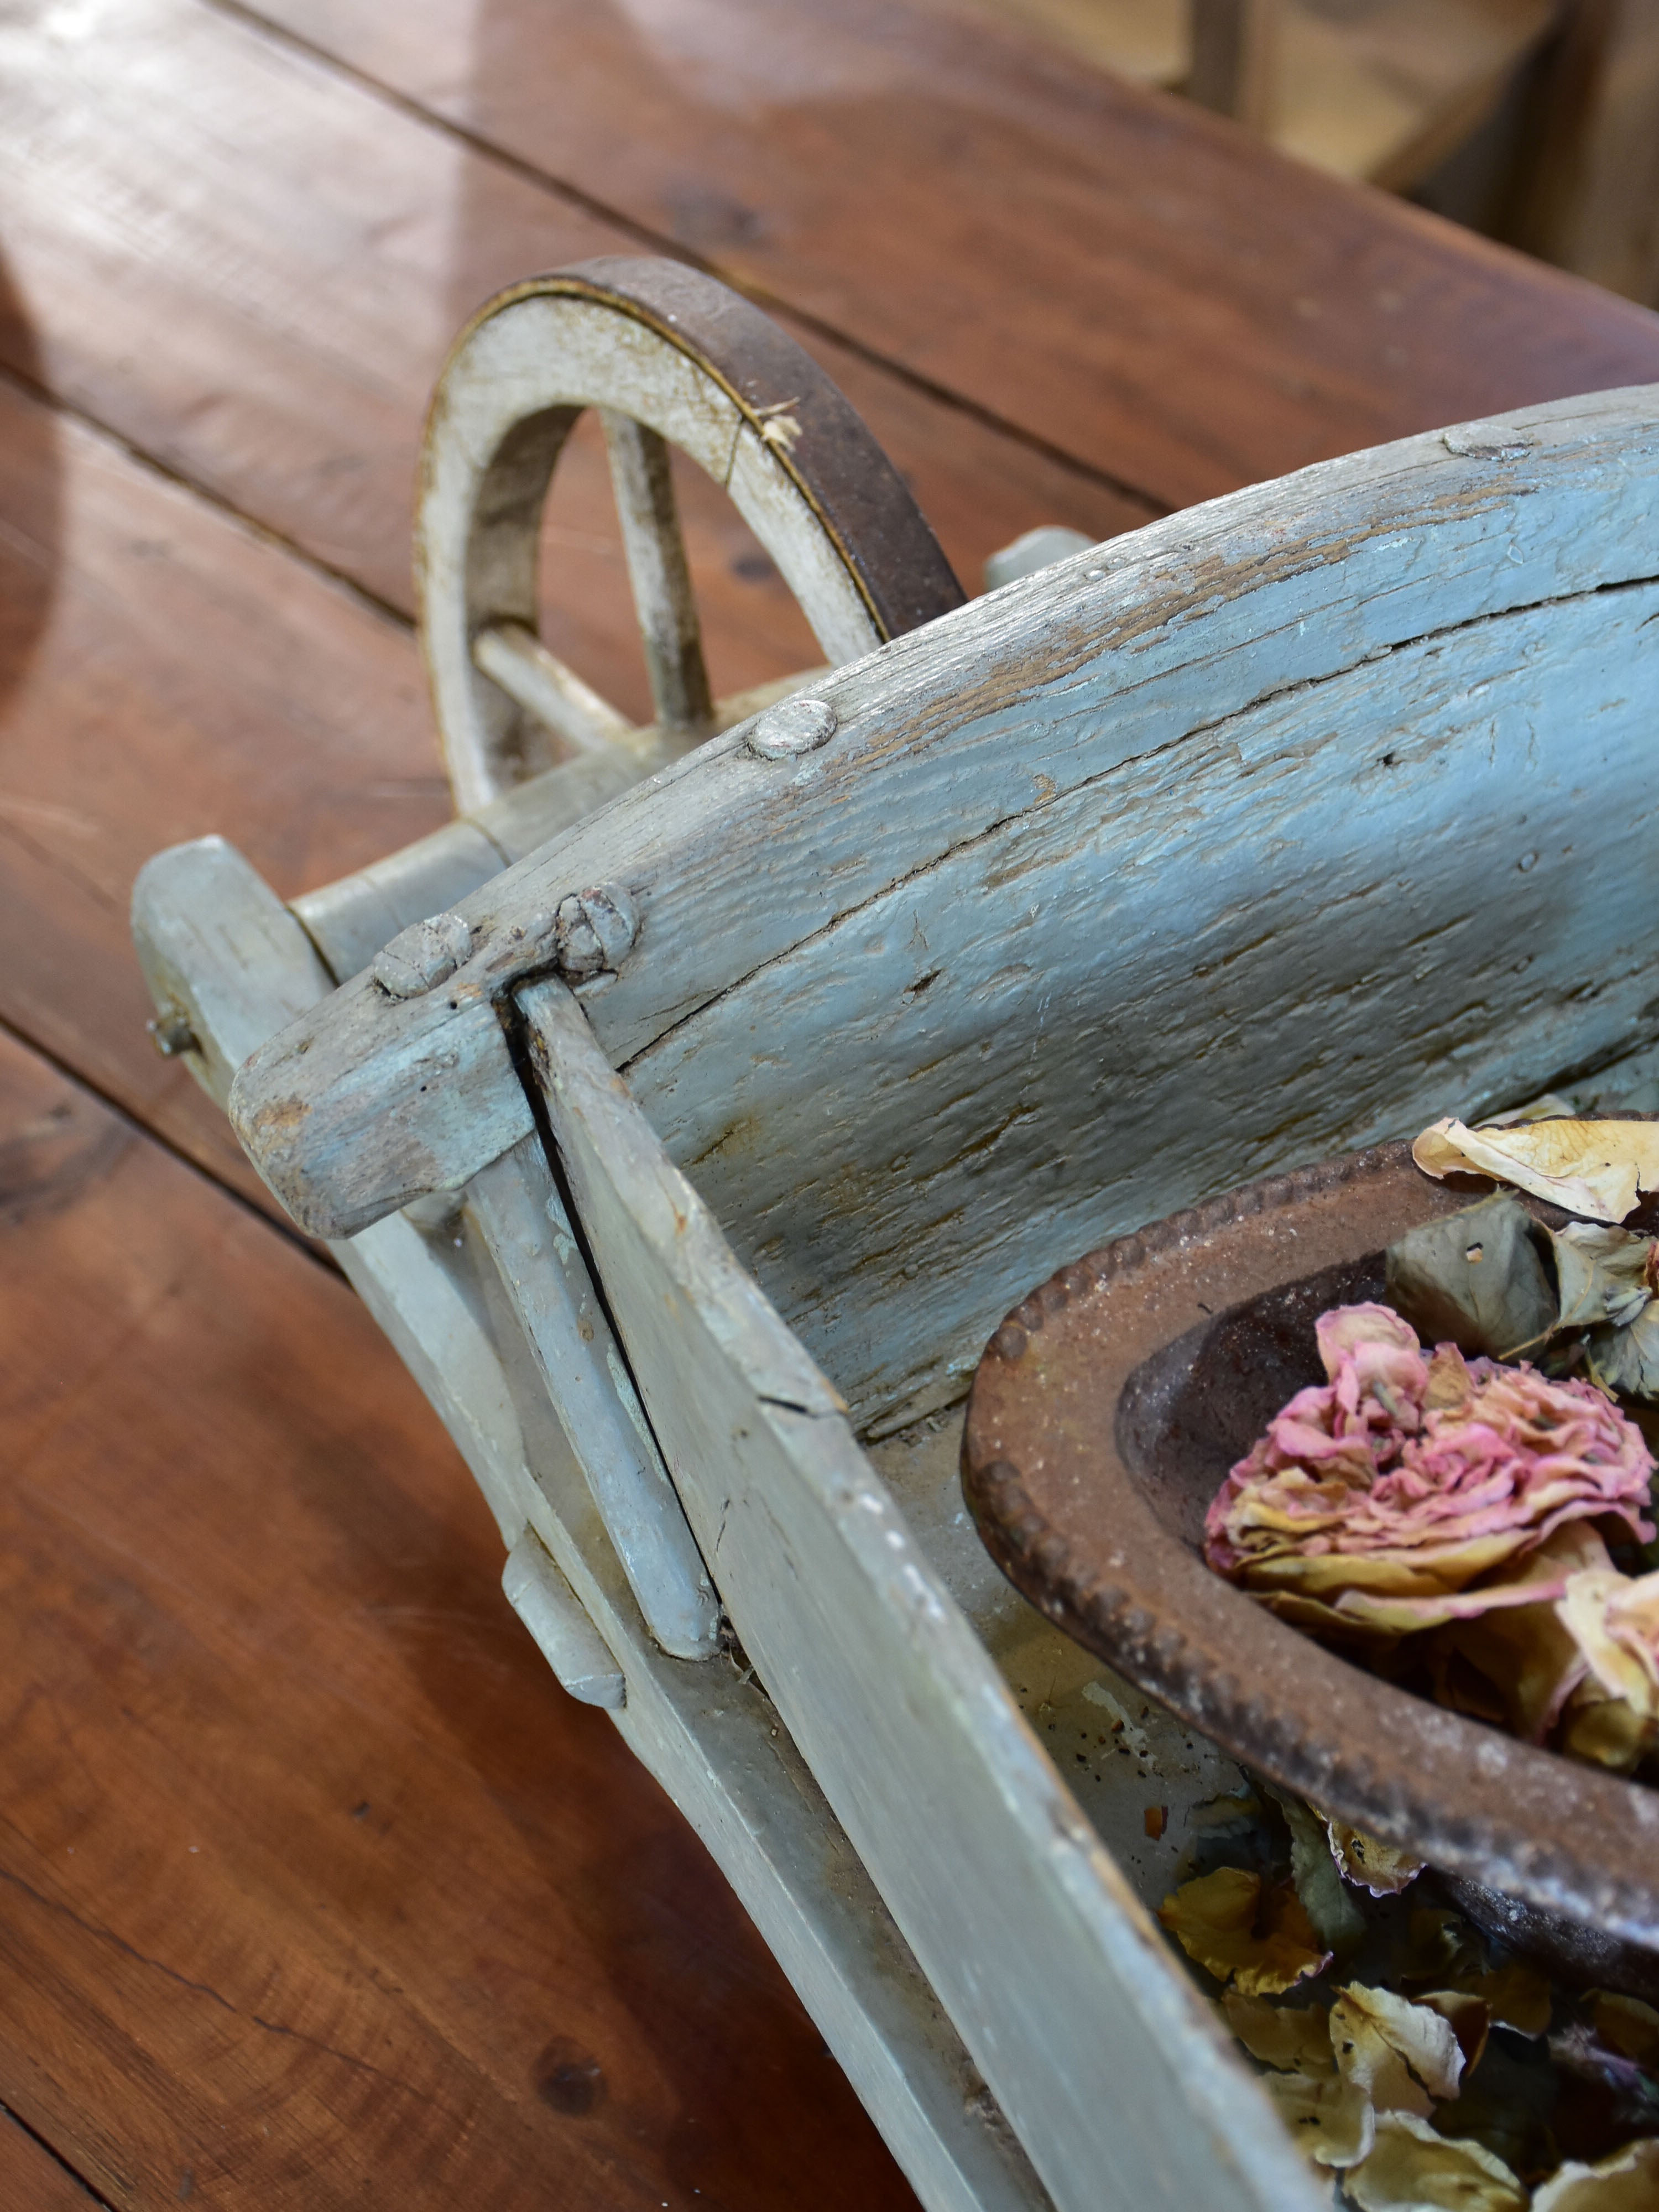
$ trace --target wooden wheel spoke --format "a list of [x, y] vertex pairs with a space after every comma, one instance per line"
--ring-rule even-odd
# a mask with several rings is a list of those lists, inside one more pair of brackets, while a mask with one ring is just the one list
[[603, 751], [617, 744], [632, 750], [648, 747], [651, 733], [641, 732], [544, 644], [527, 625], [510, 621], [487, 625], [473, 640], [472, 656], [476, 666], [519, 705], [579, 751]]
[[622, 532], [659, 727], [665, 733], [707, 731], [712, 724], [713, 707], [665, 443], [657, 433], [616, 410], [600, 408]]
[[[467, 817], [534, 783], [527, 813], [546, 833], [612, 796], [611, 773], [631, 766], [637, 780], [759, 708], [757, 696], [713, 702], [670, 466], [671, 448], [724, 489], [794, 596], [830, 665], [838, 667], [963, 603], [960, 589], [907, 488], [844, 398], [791, 337], [714, 280], [672, 262], [615, 258], [516, 286], [477, 319], [447, 369], [424, 451], [416, 565], [423, 639], [457, 809]], [[653, 703], [647, 722], [635, 729], [541, 643], [536, 634], [540, 515], [566, 440], [586, 410], [600, 416]], [[518, 844], [517, 825], [491, 820], [487, 834]]]

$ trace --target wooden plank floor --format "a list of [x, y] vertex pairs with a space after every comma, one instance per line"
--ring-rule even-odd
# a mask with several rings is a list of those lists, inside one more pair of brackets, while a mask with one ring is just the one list
[[[907, 0], [24, 0], [0, 39], [0, 2205], [277, 2208], [902, 2206], [910, 2196], [812, 2028], [692, 1836], [598, 1714], [566, 1700], [500, 1598], [498, 1539], [434, 1419], [339, 1279], [284, 1230], [188, 1074], [153, 1055], [125, 915], [133, 872], [156, 848], [217, 829], [290, 894], [434, 827], [446, 799], [409, 617], [409, 499], [426, 395], [463, 316], [507, 279], [601, 251], [680, 252], [762, 295], [844, 386], [912, 481], [966, 581], [995, 546], [1043, 520], [1107, 534], [1226, 487], [1438, 421], [1659, 373], [1659, 320], [1382, 200], [1296, 170], [1220, 124]], [[544, 544], [549, 638], [627, 708], [646, 698], [600, 454], [580, 437], [558, 483]], [[811, 649], [780, 580], [716, 492], [688, 483], [689, 532], [719, 690], [798, 666]]]

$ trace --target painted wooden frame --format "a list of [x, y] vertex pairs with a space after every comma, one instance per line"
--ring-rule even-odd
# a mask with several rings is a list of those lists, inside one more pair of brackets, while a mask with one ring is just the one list
[[[1163, 1861], [1126, 1881], [1121, 1774], [1070, 1790], [1040, 1742], [1019, 1640], [1059, 1673], [1070, 1650], [965, 1559], [935, 1501], [968, 1366], [1001, 1311], [1059, 1259], [1212, 1190], [1454, 1108], [1497, 1104], [1638, 1048], [1659, 1027], [1645, 911], [1655, 836], [1644, 712], [1659, 626], [1654, 391], [1598, 395], [1324, 465], [1096, 548], [891, 641], [814, 684], [824, 744], [781, 757], [743, 723], [663, 767], [459, 900], [469, 957], [434, 990], [393, 998], [366, 973], [331, 994], [314, 949], [222, 848], [181, 848], [140, 879], [137, 932], [159, 998], [179, 1019], [263, 1174], [305, 1226], [330, 1237], [458, 1438], [501, 1519], [513, 1595], [572, 1692], [606, 1705], [712, 1840], [928, 2203], [1311, 2207], [1313, 2183], [1146, 1913]], [[815, 1779], [807, 1822], [723, 1748], [730, 1662], [664, 1656], [710, 1645], [709, 1589], [765, 1688], [770, 1725]], [[629, 949], [572, 992], [556, 978], [551, 917], [594, 885], [639, 915]], [[659, 722], [695, 724], [700, 694], [664, 617]], [[1144, 1715], [1145, 1773], [1182, 1773], [1181, 1749]], [[661, 539], [648, 451], [621, 470]], [[699, 1723], [661, 1718], [665, 1682], [691, 1678]], [[1119, 1691], [1086, 1665], [1071, 1689], [1111, 1708]], [[1200, 1750], [1185, 1777], [1194, 1796], [1218, 1782]], [[855, 1868], [851, 1917], [829, 1894]], [[600, 1352], [573, 1350], [585, 1314]]]
[[[863, 1429], [897, 1425], [954, 1397], [988, 1328], [1054, 1256], [1236, 1182], [1395, 1130], [1449, 1102], [1478, 1109], [1626, 1049], [1655, 991], [1643, 926], [1650, 822], [1643, 689], [1650, 679], [1658, 434], [1646, 390], [1600, 394], [1347, 458], [1147, 526], [899, 638], [817, 687], [839, 719], [833, 742], [797, 763], [757, 758], [739, 727], [643, 783], [461, 902], [480, 938], [587, 882], [624, 881], [641, 915], [638, 948], [588, 1012], [605, 1049], [802, 1340], [830, 1362]], [[387, 1001], [364, 977], [270, 1043], [237, 1079], [232, 1118], [275, 1192], [319, 1234], [349, 1233], [433, 1184], [457, 1187], [521, 1133], [500, 1020], [476, 1000]], [[455, 1142], [410, 1072], [450, 1054], [483, 1071], [506, 1119], [474, 1115]]]
[[[1041, 2212], [1048, 2200], [964, 2046], [753, 1672], [723, 1657], [699, 1665], [666, 1655], [649, 1629], [577, 1450], [554, 1413], [489, 1252], [467, 1215], [453, 1213], [422, 1228], [400, 1215], [331, 1249], [439, 1414], [495, 1514], [507, 1555], [503, 1583], [567, 1689], [610, 1710], [619, 1730], [692, 1823], [750, 1913], [925, 2203], [939, 2212]], [[200, 1067], [222, 1101], [231, 1069], [275, 1026], [332, 987], [304, 929], [234, 848], [212, 837], [156, 856], [134, 886], [134, 926], [152, 982], [198, 1024]], [[571, 1634], [572, 1602], [590, 1630]]]

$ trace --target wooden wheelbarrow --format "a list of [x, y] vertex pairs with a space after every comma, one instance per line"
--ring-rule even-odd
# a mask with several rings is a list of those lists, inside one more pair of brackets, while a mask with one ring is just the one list
[[[965, 604], [910, 497], [846, 404], [787, 337], [712, 282], [666, 263], [617, 261], [526, 283], [465, 332], [434, 399], [416, 538], [423, 629], [458, 820], [382, 864], [286, 906], [218, 839], [163, 853], [139, 877], [133, 919], [164, 1048], [185, 1053], [293, 1218], [332, 1248], [446, 1422], [501, 1522], [507, 1593], [570, 1693], [605, 1707], [719, 1859], [927, 2205], [1311, 2209], [1320, 2192], [1150, 1917], [1185, 1850], [1184, 1809], [1237, 1783], [1238, 1770], [1111, 1677], [1012, 1592], [969, 1528], [955, 1478], [962, 1400], [987, 1335], [1031, 1284], [1108, 1237], [1277, 1169], [1527, 1096], [1635, 1050], [1659, 1031], [1651, 724], [1659, 656], [1655, 392], [1607, 392], [1394, 444], [1186, 511]], [[657, 714], [634, 729], [542, 647], [534, 633], [537, 522], [563, 438], [583, 407], [602, 410]], [[710, 702], [665, 461], [672, 443], [725, 485], [799, 599], [830, 665], [767, 699]]]

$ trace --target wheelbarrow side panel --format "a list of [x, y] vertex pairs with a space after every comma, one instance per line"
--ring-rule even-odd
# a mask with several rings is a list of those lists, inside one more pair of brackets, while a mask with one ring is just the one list
[[[341, 1267], [437, 1411], [494, 1513], [510, 1555], [529, 1538], [544, 1548], [625, 1677], [627, 1704], [611, 1718], [700, 1834], [804, 2002], [930, 2212], [1045, 2212], [1047, 2196], [988, 2102], [981, 2079], [771, 1702], [724, 1662], [697, 1665], [666, 1657], [649, 1634], [572, 1448], [559, 1428], [491, 1264], [447, 1228], [428, 1237], [400, 1215], [331, 1249]], [[214, 837], [155, 856], [134, 890], [134, 928], [147, 968], [187, 1009], [221, 1103], [230, 1066], [331, 984], [305, 932], [234, 848]]]
[[1061, 2211], [1095, 2212], [1103, 2202], [1177, 2212], [1311, 2209], [1317, 2195], [1267, 2102], [1232, 2058], [1195, 1992], [1170, 1967], [1161, 1936], [1058, 1778], [997, 1673], [859, 1449], [831, 1389], [738, 1263], [696, 1191], [674, 1168], [562, 985], [543, 982], [520, 993], [557, 1146], [645, 1406], [710, 1569], [750, 1657]]
[[[1653, 576], [1659, 435], [1654, 393], [1600, 394], [1331, 462], [1168, 519], [958, 610], [837, 672], [818, 688], [839, 720], [832, 743], [799, 762], [756, 758], [738, 730], [713, 740], [461, 902], [477, 939], [526, 921], [586, 885], [620, 881], [639, 907], [640, 940], [592, 1017], [612, 1065], [624, 1066], [763, 967], [817, 936], [826, 962], [846, 955], [825, 936], [905, 878], [1063, 801], [1094, 781], [1202, 734], [1279, 696], [1465, 625]], [[452, 1016], [441, 994], [392, 1003], [362, 977], [264, 1047], [237, 1079], [232, 1118], [273, 1189], [315, 1234], [355, 1232], [422, 1188], [458, 1188], [504, 1148], [489, 1121], [459, 1123], [409, 1079], [411, 1067], [444, 1056]]]
[[859, 1428], [878, 1433], [956, 1398], [1000, 1316], [1056, 1262], [1237, 1184], [1420, 1128], [1447, 1110], [1473, 1120], [1540, 1093], [1659, 1030], [1653, 886], [1659, 860], [1653, 702], [1659, 697], [1659, 584], [1635, 581], [1459, 626], [1397, 648], [1378, 663], [1287, 691], [1104, 774], [906, 877], [831, 930], [758, 969], [627, 1066], [629, 1088], [781, 1313], [848, 1395]]

